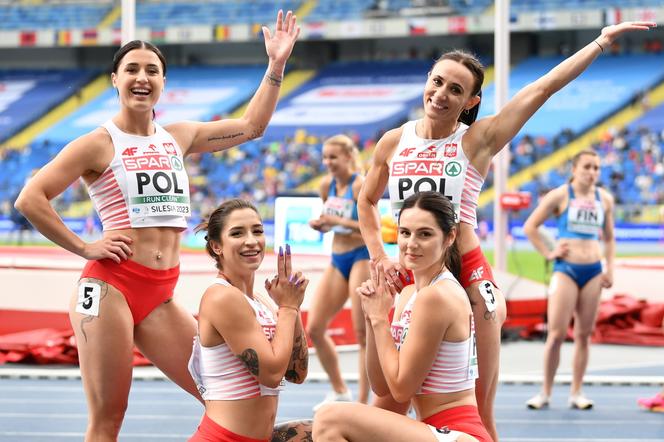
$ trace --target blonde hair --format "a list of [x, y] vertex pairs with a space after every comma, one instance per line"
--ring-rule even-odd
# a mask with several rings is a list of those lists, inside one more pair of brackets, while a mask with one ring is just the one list
[[354, 172], [362, 172], [361, 167], [359, 156], [359, 150], [358, 148], [351, 138], [346, 135], [340, 134], [331, 137], [325, 140], [322, 146], [329, 145], [335, 145], [339, 146], [350, 156], [351, 160], [351, 167]]

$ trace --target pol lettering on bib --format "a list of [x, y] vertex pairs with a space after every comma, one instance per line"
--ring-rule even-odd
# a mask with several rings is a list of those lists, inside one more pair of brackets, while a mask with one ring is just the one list
[[97, 317], [99, 314], [99, 310], [101, 294], [101, 286], [96, 283], [85, 282], [79, 284], [76, 308], [76, 312]]

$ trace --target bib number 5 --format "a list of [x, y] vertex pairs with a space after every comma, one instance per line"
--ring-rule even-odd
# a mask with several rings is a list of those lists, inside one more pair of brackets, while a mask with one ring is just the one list
[[75, 311], [86, 315], [97, 316], [99, 315], [99, 311], [101, 288], [100, 284], [92, 283], [80, 283], [78, 290], [78, 297]]

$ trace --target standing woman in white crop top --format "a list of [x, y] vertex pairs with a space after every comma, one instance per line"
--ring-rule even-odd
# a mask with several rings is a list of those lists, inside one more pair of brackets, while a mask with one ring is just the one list
[[358, 388], [358, 401], [364, 403], [368, 400], [368, 383], [365, 366], [365, 339], [364, 320], [356, 288], [369, 278], [369, 253], [360, 233], [357, 212], [357, 200], [364, 178], [360, 172], [358, 161], [358, 150], [354, 142], [346, 135], [336, 135], [326, 140], [323, 146], [323, 162], [329, 173], [321, 180], [319, 193], [324, 203], [323, 214], [309, 222], [311, 227], [322, 232], [333, 231], [333, 236], [331, 263], [324, 272], [319, 282], [308, 313], [307, 333], [316, 349], [317, 355], [330, 380], [333, 391], [329, 392], [326, 398], [314, 407], [314, 412], [324, 403], [337, 400], [352, 401], [352, 395], [342, 378], [334, 343], [326, 333], [330, 322], [350, 297], [351, 303], [351, 313], [353, 328], [359, 345]]
[[393, 210], [397, 212], [402, 201], [413, 193], [428, 190], [440, 192], [452, 200], [459, 224], [458, 245], [462, 256], [461, 283], [468, 293], [476, 319], [480, 375], [477, 385], [477, 398], [481, 416], [492, 437], [497, 440], [493, 410], [499, 370], [500, 330], [506, 316], [506, 307], [503, 295], [496, 287], [490, 267], [481, 250], [479, 239], [475, 232], [478, 196], [494, 156], [515, 136], [533, 114], [555, 93], [579, 75], [617, 38], [627, 32], [648, 29], [656, 25], [651, 22], [628, 22], [602, 28], [601, 35], [540, 78], [522, 89], [495, 115], [476, 121], [484, 75], [483, 66], [474, 56], [462, 51], [454, 51], [442, 55], [429, 72], [423, 95], [424, 116], [421, 120], [408, 122], [401, 127], [388, 131], [378, 142], [358, 203], [361, 230], [373, 262], [382, 264], [388, 281], [400, 290], [403, 285], [399, 276], [405, 272], [403, 266], [393, 262], [385, 253], [381, 239], [377, 204], [388, 184]]
[[[472, 441], [490, 442], [491, 438], [482, 424], [475, 397], [475, 380], [477, 376], [477, 361], [472, 308], [465, 292], [454, 276], [459, 271], [460, 259], [455, 243], [457, 231], [453, 207], [449, 200], [437, 192], [428, 191], [412, 195], [406, 199], [399, 213], [397, 240], [400, 262], [414, 273], [414, 282], [397, 295], [395, 286], [387, 283], [381, 264], [373, 264], [372, 278], [359, 289], [367, 330], [367, 366], [372, 389], [379, 396], [390, 395], [403, 404], [412, 401], [418, 421], [391, 411], [359, 404], [334, 403], [323, 406], [314, 417], [314, 441], [429, 441], [433, 442]], [[394, 305], [394, 318], [390, 325], [389, 314]]]
[[[60, 246], [88, 260], [70, 305], [70, 318], [76, 337], [83, 383], [87, 398], [89, 417], [85, 440], [112, 441], [117, 439], [125, 413], [132, 376], [132, 351], [134, 345], [173, 381], [200, 400], [200, 396], [187, 370], [187, 364], [196, 327], [194, 317], [171, 300], [179, 273], [180, 238], [190, 212], [188, 179], [183, 166], [183, 157], [189, 154], [224, 150], [260, 136], [266, 129], [277, 102], [285, 65], [299, 33], [294, 15], [279, 11], [274, 34], [264, 27], [263, 32], [269, 62], [266, 75], [241, 118], [209, 122], [181, 122], [162, 127], [153, 121], [155, 107], [166, 84], [166, 62], [159, 49], [149, 43], [137, 40], [127, 43], [114, 56], [111, 80], [118, 93], [121, 110], [101, 127], [71, 142], [30, 180], [14, 204], [41, 233]], [[103, 225], [103, 238], [87, 244], [66, 227], [49, 202], [80, 177], [85, 182]]]
[[[206, 231], [206, 250], [215, 261], [218, 272], [216, 280], [204, 293], [200, 304], [198, 330], [189, 364], [189, 370], [205, 403], [205, 414], [191, 442], [235, 441], [254, 442], [271, 440], [277, 409], [279, 391], [284, 378], [290, 382], [302, 383], [307, 375], [308, 361], [308, 350], [299, 310], [308, 282], [301, 273], [292, 271], [290, 247], [280, 248], [277, 260], [277, 276], [264, 284], [269, 297], [254, 293], [255, 273], [263, 261], [266, 245], [262, 221], [255, 207], [243, 199], [231, 199], [221, 204], [197, 229]], [[294, 424], [290, 432], [303, 432], [304, 428]]]

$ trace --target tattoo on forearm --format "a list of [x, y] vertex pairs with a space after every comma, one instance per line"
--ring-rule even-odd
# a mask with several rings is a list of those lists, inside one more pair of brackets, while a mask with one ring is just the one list
[[255, 139], [262, 136], [265, 131], [266, 127], [265, 125], [261, 125], [250, 134], [250, 139]]
[[308, 350], [304, 334], [301, 334], [295, 338], [290, 361], [285, 376], [286, 380], [295, 383], [303, 382], [303, 377], [306, 373], [308, 368]]
[[257, 377], [259, 374], [259, 364], [257, 352], [253, 349], [248, 349], [244, 351], [239, 355], [239, 359], [243, 362], [248, 369], [251, 374]]
[[[86, 344], [88, 340], [87, 334], [85, 330], [85, 325], [91, 322], [98, 317], [95, 316], [88, 315], [82, 318], [80, 324], [81, 334], [83, 337]], [[98, 280], [93, 280], [86, 278], [81, 281], [91, 281], [96, 283], [101, 286], [101, 292], [99, 302], [100, 306], [103, 299], [108, 295], [108, 284], [102, 281]]]
[[282, 80], [282, 76], [273, 71], [268, 74], [265, 77], [270, 85], [273, 86], [277, 86], [277, 87], [281, 86]]
[[207, 141], [209, 142], [226, 140], [231, 139], [233, 139], [244, 136], [244, 132], [237, 132], [237, 133], [226, 135], [219, 136], [209, 137]]

